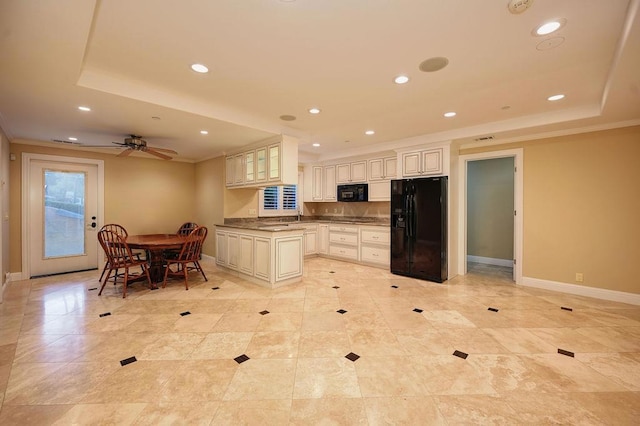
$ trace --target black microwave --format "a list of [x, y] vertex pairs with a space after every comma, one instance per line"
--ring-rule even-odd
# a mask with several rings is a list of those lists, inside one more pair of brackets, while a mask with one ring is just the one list
[[368, 201], [368, 184], [351, 184], [349, 185], [337, 185], [337, 200], [341, 202], [364, 202]]

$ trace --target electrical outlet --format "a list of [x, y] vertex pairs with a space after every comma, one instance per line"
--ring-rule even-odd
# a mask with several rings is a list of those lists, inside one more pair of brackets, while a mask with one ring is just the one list
[[257, 213], [256, 214], [256, 209], [249, 209], [248, 212], [249, 215], [256, 215]]
[[315, 209], [312, 208], [311, 211], [312, 215], [313, 214], [315, 213]]
[[337, 213], [337, 208], [334, 208], [333, 211], [333, 213]]
[[583, 282], [584, 278], [583, 273], [576, 273], [575, 276], [575, 281], [578, 282]]

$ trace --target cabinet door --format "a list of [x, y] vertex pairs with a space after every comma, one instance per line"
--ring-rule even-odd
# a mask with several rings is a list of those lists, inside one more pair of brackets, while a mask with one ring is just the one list
[[318, 229], [318, 252], [321, 254], [329, 254], [329, 226], [325, 224], [319, 224]]
[[305, 246], [305, 256], [308, 255], [316, 254], [317, 252], [317, 233], [315, 232], [308, 232], [304, 234]]
[[263, 182], [267, 181], [267, 149], [265, 146], [264, 148], [260, 148], [256, 150], [256, 182]]
[[383, 159], [373, 159], [368, 161], [369, 168], [368, 172], [370, 181], [379, 180], [384, 179], [384, 163]]
[[244, 154], [238, 154], [233, 157], [234, 161], [234, 184], [238, 185], [242, 185], [244, 182]]
[[297, 237], [275, 238], [275, 254], [276, 268], [275, 281], [278, 281], [302, 276], [303, 272], [303, 265], [302, 261], [304, 252], [303, 247], [303, 240], [302, 236]]
[[269, 170], [268, 179], [269, 181], [278, 180], [280, 179], [280, 144], [275, 144], [268, 147]]
[[442, 149], [434, 149], [436, 150], [422, 151], [422, 174], [442, 174]]
[[384, 159], [384, 173], [383, 177], [386, 179], [396, 179], [397, 177], [397, 157], [389, 157]]
[[253, 276], [253, 250], [254, 238], [250, 236], [244, 235], [240, 235], [239, 242], [239, 250], [238, 269], [242, 272]]
[[232, 186], [234, 183], [234, 157], [232, 156], [228, 156], [226, 157], [225, 166], [225, 173], [226, 177], [225, 182], [226, 182], [226, 186]]
[[390, 201], [391, 185], [389, 180], [370, 181], [368, 188], [368, 201]]
[[255, 157], [255, 151], [251, 151], [244, 153], [244, 159], [245, 171], [244, 180], [245, 184], [250, 184], [255, 182], [255, 164], [256, 166]]
[[357, 162], [351, 163], [350, 182], [366, 182], [367, 178], [366, 173], [366, 161]]
[[323, 201], [323, 168], [315, 165], [312, 169], [312, 201]]
[[216, 235], [216, 263], [223, 266], [227, 266], [227, 256], [228, 252], [227, 245], [226, 233], [222, 232], [216, 232], [215, 237]]
[[336, 166], [336, 176], [335, 180], [337, 184], [348, 183], [351, 181], [351, 169], [350, 164], [340, 164]]
[[271, 256], [270, 251], [271, 244], [269, 239], [259, 237], [255, 237], [254, 242], [254, 276], [266, 280], [270, 280], [270, 260]]
[[335, 170], [335, 166], [326, 166], [324, 169], [324, 180], [323, 184], [324, 196], [324, 201], [336, 201], [337, 197], [336, 179]]
[[403, 176], [415, 176], [420, 175], [421, 169], [420, 165], [421, 159], [421, 152], [412, 152], [410, 153], [403, 153], [402, 156]]
[[227, 262], [227, 266], [232, 269], [237, 270], [238, 268], [239, 246], [239, 239], [237, 234], [227, 233], [227, 247], [228, 251]]

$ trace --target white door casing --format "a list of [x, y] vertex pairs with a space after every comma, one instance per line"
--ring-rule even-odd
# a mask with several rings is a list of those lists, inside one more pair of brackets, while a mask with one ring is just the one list
[[[104, 208], [104, 162], [99, 160], [28, 153], [23, 153], [22, 160], [22, 278], [28, 278], [34, 276], [98, 268], [103, 259], [103, 253], [97, 242], [97, 232], [103, 224]], [[84, 254], [77, 256], [44, 257], [44, 190], [42, 177], [45, 170], [82, 173], [87, 175], [84, 223]]]
[[464, 155], [459, 156], [459, 180], [460, 186], [458, 204], [458, 223], [459, 233], [458, 256], [458, 275], [465, 275], [467, 271], [466, 267], [467, 251], [467, 214], [466, 210], [467, 190], [467, 163], [471, 161], [510, 157], [514, 157], [514, 259], [513, 278], [516, 284], [521, 284], [523, 275], [523, 171], [523, 148]]

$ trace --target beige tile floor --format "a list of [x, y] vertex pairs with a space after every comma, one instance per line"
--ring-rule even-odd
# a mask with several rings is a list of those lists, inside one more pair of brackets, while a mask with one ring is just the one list
[[[163, 289], [150, 291], [140, 284], [133, 285], [123, 301], [119, 288], [109, 284], [101, 297], [96, 292], [99, 270], [10, 283], [0, 310], [0, 419], [1, 425], [78, 424], [187, 424], [191, 425], [370, 424], [446, 425], [467, 424], [640, 424], [640, 307], [516, 286], [501, 269], [470, 267], [471, 274], [439, 284], [391, 275], [384, 270], [318, 258], [306, 261], [304, 282], [275, 290], [263, 289], [205, 264], [209, 283], [192, 273], [189, 292], [176, 280]], [[233, 359], [244, 354], [250, 359], [240, 364]], [[558, 354], [558, 348], [575, 353], [574, 357]], [[344, 357], [350, 352], [360, 356], [354, 362]], [[132, 357], [138, 361], [122, 366], [120, 361]], [[456, 350], [468, 354], [466, 360], [453, 355]]]

